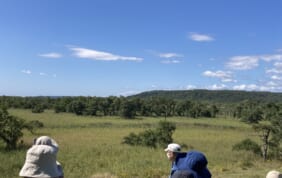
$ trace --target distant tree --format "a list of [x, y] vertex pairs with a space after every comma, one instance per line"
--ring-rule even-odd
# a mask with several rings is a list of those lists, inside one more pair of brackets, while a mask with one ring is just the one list
[[125, 100], [127, 99], [123, 100], [122, 104], [121, 105], [121, 109], [120, 113], [121, 117], [129, 119], [133, 119], [136, 115], [136, 110], [134, 102], [130, 100]]
[[250, 111], [243, 116], [242, 121], [250, 124], [255, 124], [264, 119], [263, 116], [263, 112], [261, 110], [257, 109], [253, 111]]
[[68, 110], [71, 112], [75, 113], [77, 115], [82, 115], [84, 112], [86, 107], [84, 102], [79, 100], [73, 100], [68, 106]]
[[32, 113], [40, 113], [44, 112], [44, 107], [40, 104], [33, 106], [32, 109]]
[[195, 118], [197, 118], [203, 115], [205, 112], [203, 112], [204, 108], [205, 108], [203, 104], [198, 102], [196, 104], [195, 102], [190, 110], [190, 117]]
[[274, 128], [270, 125], [262, 124], [257, 124], [253, 125], [254, 130], [258, 133], [259, 133], [259, 136], [262, 142], [262, 151], [263, 159], [266, 160], [268, 156], [268, 151], [270, 143], [270, 135], [273, 129]]
[[273, 156], [281, 160], [282, 160], [282, 149], [280, 145], [281, 145], [282, 137], [282, 113], [278, 113], [277, 115], [270, 120], [272, 127], [272, 137], [270, 141], [270, 147], [272, 151]]
[[276, 117], [276, 116], [279, 112], [280, 108], [279, 107], [276, 103], [271, 102], [271, 103], [264, 104], [266, 105], [263, 108], [264, 112], [264, 116], [265, 120], [269, 120], [269, 121], [275, 117]]
[[168, 144], [173, 142], [173, 138], [172, 137], [174, 132], [176, 128], [176, 125], [173, 123], [165, 121], [160, 121], [157, 128], [156, 129], [155, 134], [156, 132], [157, 137], [157, 141], [159, 146], [163, 146], [162, 147], [167, 145]]
[[85, 109], [85, 114], [87, 115], [96, 116], [97, 114], [98, 108], [99, 108], [97, 100], [92, 100], [88, 102]]
[[239, 105], [237, 107], [236, 105], [234, 112], [233, 113], [233, 117], [237, 118], [241, 118], [243, 114], [243, 106]]
[[281, 152], [282, 150], [280, 146], [282, 135], [282, 119], [281, 121], [282, 115], [279, 106], [273, 103], [269, 103], [263, 104], [259, 103], [258, 102], [256, 106], [254, 102], [247, 102], [247, 103], [246, 107], [242, 107], [242, 116], [241, 120], [246, 123], [251, 125], [254, 130], [258, 135], [262, 143], [261, 146], [261, 156], [262, 154], [264, 160], [267, 160], [270, 156], [279, 159], [280, 156], [281, 158]]
[[211, 105], [210, 109], [211, 117], [214, 118], [216, 117], [219, 112], [219, 110], [217, 106], [213, 104], [214, 105]]
[[66, 105], [65, 104], [61, 102], [57, 102], [56, 104], [55, 102], [54, 109], [55, 113], [67, 112], [66, 111]]

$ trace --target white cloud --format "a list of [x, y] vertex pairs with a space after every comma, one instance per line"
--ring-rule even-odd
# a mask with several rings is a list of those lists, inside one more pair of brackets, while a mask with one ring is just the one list
[[209, 87], [208, 88], [208, 89], [215, 90], [220, 90], [228, 88], [227, 87], [227, 86], [223, 84], [218, 84], [220, 85], [217, 84], [215, 84]]
[[26, 74], [30, 74], [33, 73], [29, 70], [23, 70], [21, 72]]
[[155, 84], [151, 85], [151, 88], [157, 88], [157, 85], [153, 85]]
[[270, 77], [272, 78], [270, 79], [275, 80], [282, 80], [282, 77], [280, 76], [274, 75]]
[[189, 38], [193, 40], [193, 41], [204, 42], [213, 41], [214, 39], [214, 38], [208, 35], [196, 33], [190, 33], [189, 36]]
[[282, 70], [282, 63], [280, 62], [276, 62], [275, 64], [274, 62], [274, 66], [278, 68], [281, 68]]
[[282, 63], [281, 62], [277, 62], [273, 64], [274, 66], [274, 68], [266, 70], [266, 73], [268, 73], [281, 74], [282, 72]]
[[117, 94], [120, 96], [125, 96], [126, 97], [127, 96], [134, 95], [142, 92], [140, 91], [127, 91]]
[[[282, 55], [278, 54], [274, 54], [272, 55], [267, 55], [249, 56], [237, 56], [231, 57], [229, 61], [226, 63], [226, 67], [227, 67], [234, 70], [247, 70], [252, 69], [258, 66], [259, 64], [259, 60], [262, 60], [267, 62], [276, 61], [282, 61]], [[268, 73], [274, 72], [273, 73], [279, 72], [278, 71], [274, 69], [271, 69], [266, 71]], [[277, 62], [274, 66], [277, 67], [281, 67], [282, 69], [282, 64]]]
[[236, 82], [238, 81], [231, 78], [224, 78], [220, 80], [223, 82]]
[[43, 76], [47, 76], [47, 74], [42, 72], [41, 71], [39, 75]]
[[271, 55], [266, 55], [258, 56], [263, 60], [268, 62], [271, 61], [281, 61], [282, 59], [282, 55], [278, 54], [275, 54]]
[[254, 68], [258, 66], [259, 57], [257, 56], [236, 56], [232, 57], [226, 65], [229, 68], [235, 70], [246, 70]]
[[228, 71], [224, 72], [226, 71], [219, 71], [221, 70], [215, 71], [216, 72], [210, 71], [209, 70], [204, 72], [203, 71], [203, 75], [207, 77], [217, 78], [221, 79], [222, 82], [235, 82], [232, 78], [232, 73]]
[[40, 57], [51, 58], [60, 58], [63, 56], [61, 54], [52, 52], [53, 53], [39, 54]]
[[96, 60], [113, 61], [121, 60], [138, 61], [142, 61], [143, 59], [144, 58], [132, 57], [122, 56], [113, 54], [106, 52], [89, 49], [83, 48], [73, 47], [69, 48], [73, 51], [75, 56], [79, 58], [84, 58]]
[[190, 90], [198, 88], [194, 85], [188, 85], [184, 88], [188, 90]]
[[162, 61], [161, 62], [161, 63], [168, 64], [176, 64], [181, 62], [178, 60], [164, 60]]
[[183, 55], [175, 53], [161, 53], [160, 52], [159, 57], [164, 58], [170, 58], [179, 57], [183, 57]]
[[278, 70], [280, 69], [274, 69], [276, 68], [272, 69], [266, 70], [266, 73], [274, 73], [278, 74], [282, 73], [282, 69]]
[[210, 71], [206, 71], [202, 74], [205, 76], [211, 77], [222, 78], [230, 77], [230, 72], [227, 72], [221, 71], [220, 70], [215, 72]]
[[236, 90], [241, 90], [258, 91], [266, 91], [275, 92], [279, 91], [280, 92], [282, 88], [282, 85], [281, 80], [273, 79], [275, 80], [271, 81], [273, 80], [267, 81], [264, 83], [259, 84], [261, 85], [251, 84], [244, 84], [233, 86], [233, 89]]
[[282, 52], [282, 48], [278, 49], [275, 51], [279, 52]]
[[251, 91], [259, 89], [259, 87], [258, 86], [254, 84], [250, 84], [246, 85], [247, 84], [241, 84], [243, 85], [239, 85], [233, 86], [234, 91], [235, 90], [251, 90]]

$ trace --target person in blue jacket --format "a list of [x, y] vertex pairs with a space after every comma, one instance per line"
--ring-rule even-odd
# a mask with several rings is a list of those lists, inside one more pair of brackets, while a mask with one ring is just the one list
[[207, 167], [208, 162], [204, 154], [198, 151], [181, 152], [181, 148], [180, 144], [172, 143], [167, 146], [167, 148], [163, 151], [165, 151], [168, 158], [172, 163], [171, 171], [169, 177], [171, 178], [180, 178], [180, 176], [176, 177], [175, 174], [178, 175], [179, 173], [177, 172], [186, 170], [187, 177], [189, 174], [189, 178], [211, 178], [211, 174]]

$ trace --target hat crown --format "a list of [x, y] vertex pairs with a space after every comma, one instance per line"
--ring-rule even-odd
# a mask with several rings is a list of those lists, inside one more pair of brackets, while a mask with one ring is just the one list
[[57, 145], [56, 141], [51, 138], [47, 136], [42, 136], [38, 138], [37, 138], [35, 142], [35, 145], [47, 145], [58, 148], [58, 143]]
[[282, 178], [282, 174], [278, 171], [274, 170], [270, 171], [267, 173], [267, 174], [266, 178]]
[[165, 150], [165, 151], [180, 152], [181, 150], [181, 146], [180, 145], [175, 143], [170, 143], [172, 144], [169, 144]]

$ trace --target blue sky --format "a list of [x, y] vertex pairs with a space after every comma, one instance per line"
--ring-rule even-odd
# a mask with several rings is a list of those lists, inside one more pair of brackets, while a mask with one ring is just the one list
[[282, 92], [282, 0], [163, 0], [34, 0], [1, 0], [0, 12], [0, 95], [17, 96], [113, 96], [128, 95], [153, 90], [222, 89], [237, 90]]

